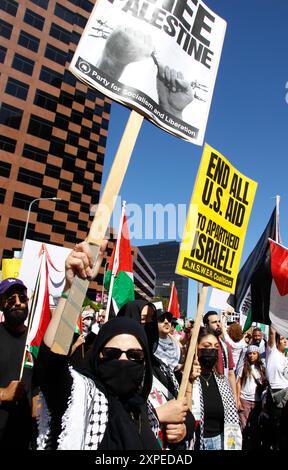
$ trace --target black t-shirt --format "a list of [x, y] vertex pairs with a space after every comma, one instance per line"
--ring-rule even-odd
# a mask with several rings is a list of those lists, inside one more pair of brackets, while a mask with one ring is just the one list
[[[224, 429], [224, 409], [223, 404], [213, 372], [210, 377], [211, 378], [205, 376], [206, 382], [200, 375], [200, 378], [202, 389], [204, 405], [204, 438], [213, 437], [218, 435], [222, 433]], [[206, 381], [208, 381], [209, 386], [208, 387]]]
[[[22, 381], [24, 382], [25, 392], [24, 396], [16, 402], [7, 402], [3, 401], [0, 405], [0, 448], [19, 448], [23, 449], [28, 448], [31, 437], [32, 422], [31, 413], [32, 387], [32, 369], [24, 368]], [[14, 334], [7, 330], [4, 323], [0, 323], [0, 387], [7, 387], [11, 381], [19, 379], [26, 338], [26, 332], [19, 334]]]

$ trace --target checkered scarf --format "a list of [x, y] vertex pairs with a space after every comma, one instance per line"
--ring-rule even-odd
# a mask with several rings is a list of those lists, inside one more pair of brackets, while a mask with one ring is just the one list
[[[94, 381], [80, 374], [71, 367], [69, 369], [73, 380], [72, 389], [67, 408], [62, 418], [62, 431], [58, 439], [58, 450], [97, 450], [103, 438], [108, 420], [108, 401], [104, 394], [96, 388]], [[37, 441], [38, 445], [38, 450], [43, 450], [49, 448], [50, 432], [50, 424], [51, 420], [49, 412], [43, 396], [41, 397], [42, 403], [41, 412], [38, 421], [38, 428], [39, 432]], [[148, 408], [148, 418], [153, 432], [157, 438], [159, 431], [159, 423], [153, 408], [149, 403]]]
[[[225, 376], [220, 376], [217, 374], [213, 373], [215, 378], [222, 401], [224, 410], [224, 428], [228, 425], [232, 425], [239, 426], [239, 417], [234, 397], [228, 381]], [[193, 382], [193, 402], [192, 413], [199, 416], [200, 413], [200, 450], [203, 450], [204, 446], [204, 405], [202, 389], [201, 382], [199, 377]], [[196, 403], [200, 404], [200, 410], [195, 409]]]

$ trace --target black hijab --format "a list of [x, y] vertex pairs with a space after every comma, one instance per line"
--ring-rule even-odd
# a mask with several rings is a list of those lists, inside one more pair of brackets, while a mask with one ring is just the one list
[[155, 352], [157, 348], [159, 339], [158, 321], [156, 315], [156, 308], [153, 303], [141, 300], [137, 300], [126, 303], [118, 312], [118, 317], [121, 316], [135, 319], [140, 325], [141, 321], [141, 313], [144, 306], [147, 305], [151, 306], [154, 310], [154, 314], [151, 322], [145, 323], [144, 328], [147, 337], [153, 372], [153, 374], [169, 391], [176, 399], [178, 393], [177, 388], [177, 384], [175, 380], [174, 381], [169, 367], [162, 361], [155, 356]]
[[[92, 352], [90, 358], [90, 363], [92, 374], [90, 376], [95, 382], [98, 388], [102, 390], [108, 399], [108, 421], [105, 433], [98, 450], [159, 450], [159, 446], [150, 426], [147, 414], [146, 404], [152, 384], [152, 369], [146, 335], [141, 325], [131, 318], [116, 317], [103, 325], [100, 330]], [[145, 356], [145, 366], [144, 375], [141, 388], [128, 400], [121, 401], [121, 398], [111, 394], [101, 379], [99, 372], [101, 364], [100, 353], [107, 342], [114, 337], [121, 334], [130, 334], [137, 338], [143, 349]]]
[[135, 320], [141, 324], [141, 313], [143, 308], [147, 305], [153, 309], [154, 313], [151, 322], [145, 323], [144, 328], [148, 341], [148, 345], [150, 354], [152, 359], [158, 345], [159, 337], [158, 326], [156, 316], [156, 308], [153, 303], [142, 300], [136, 300], [127, 303], [120, 309], [118, 313], [118, 317], [126, 317], [131, 318]]

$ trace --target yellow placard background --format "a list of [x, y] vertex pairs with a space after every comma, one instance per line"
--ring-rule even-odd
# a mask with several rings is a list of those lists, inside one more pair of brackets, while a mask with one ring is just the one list
[[6, 258], [8, 259], [2, 259], [2, 280], [9, 278], [9, 277], [18, 278], [20, 270], [21, 264], [22, 259], [14, 258], [10, 259]]
[[257, 187], [257, 183], [236, 170], [225, 157], [207, 144], [205, 144], [201, 161], [190, 204], [184, 233], [177, 262], [176, 273], [192, 278], [226, 291], [234, 293], [247, 227]]

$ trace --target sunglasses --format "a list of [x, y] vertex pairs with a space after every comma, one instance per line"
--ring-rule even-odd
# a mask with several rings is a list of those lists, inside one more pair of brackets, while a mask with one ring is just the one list
[[163, 323], [166, 319], [170, 324], [172, 322], [172, 318], [170, 316], [164, 315], [162, 316], [160, 316], [158, 320], [159, 323]]
[[111, 360], [118, 359], [121, 357], [122, 353], [125, 353], [128, 360], [138, 362], [143, 362], [144, 360], [144, 351], [140, 349], [129, 349], [125, 351], [122, 350], [118, 348], [110, 347], [104, 347], [102, 351], [103, 358], [107, 360]]
[[16, 297], [18, 297], [20, 303], [23, 304], [27, 302], [28, 298], [26, 294], [22, 293], [20, 294], [14, 294], [7, 298], [6, 301], [6, 305], [10, 308], [17, 302]]

